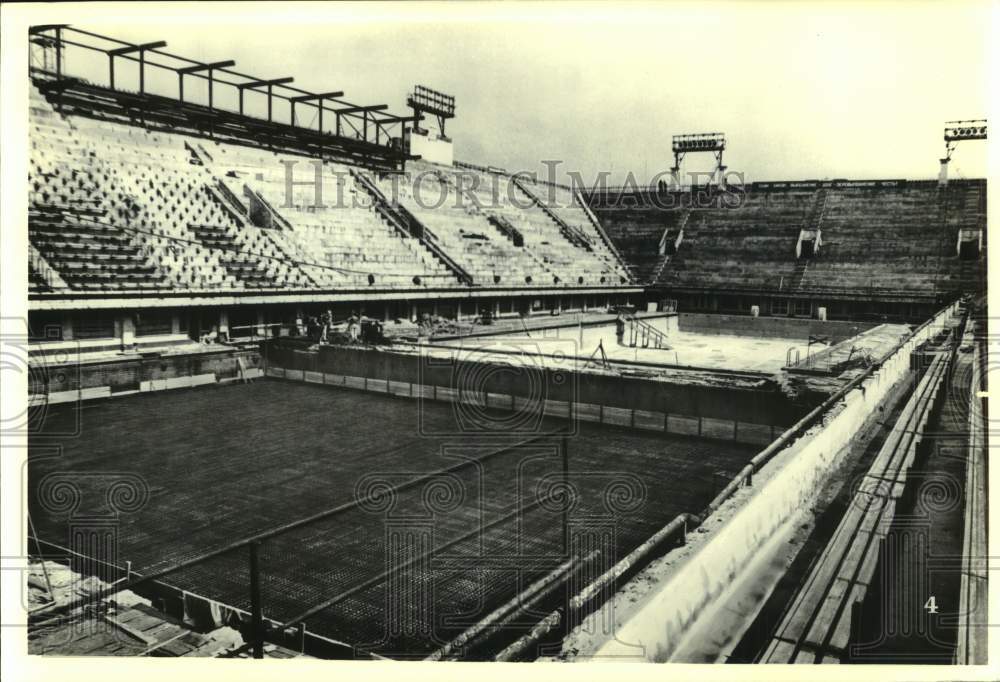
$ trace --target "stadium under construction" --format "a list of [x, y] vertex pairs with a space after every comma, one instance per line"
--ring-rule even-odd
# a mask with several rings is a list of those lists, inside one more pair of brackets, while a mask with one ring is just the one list
[[[724, 133], [675, 135], [673, 173], [651, 185], [575, 187], [457, 158], [445, 125], [460, 112], [453, 96], [416, 85], [403, 112], [242, 72], [232, 61], [203, 62], [170, 52], [164, 42], [135, 44], [65, 24], [31, 29], [28, 246], [29, 356], [28, 553], [29, 649], [36, 654], [467, 660], [636, 660], [698, 662], [979, 662], [985, 654], [985, 402], [986, 180], [947, 177], [956, 143], [986, 139], [986, 121], [949, 122], [937, 179], [741, 181], [726, 173]], [[715, 154], [717, 171], [705, 184], [682, 185], [680, 164], [693, 153]], [[86, 56], [105, 70], [100, 76], [73, 71]]]

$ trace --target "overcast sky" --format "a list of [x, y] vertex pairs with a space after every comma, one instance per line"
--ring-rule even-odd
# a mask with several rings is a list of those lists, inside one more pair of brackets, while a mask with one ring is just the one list
[[[222, 19], [206, 16], [202, 5], [180, 13], [128, 17], [133, 7], [103, 18], [83, 18], [74, 25], [134, 41], [167, 40], [169, 51], [206, 61], [235, 58], [238, 70], [265, 78], [294, 75], [297, 86], [316, 91], [344, 90], [353, 103], [388, 103], [393, 111], [405, 112], [405, 94], [418, 82], [456, 96], [457, 118], [448, 124], [457, 158], [514, 169], [535, 169], [541, 159], [559, 159], [588, 176], [610, 169], [618, 181], [629, 170], [644, 178], [670, 167], [672, 134], [725, 131], [728, 141], [726, 164], [751, 180], [826, 178], [924, 178], [936, 176], [945, 120], [986, 117], [988, 102], [987, 52], [992, 8], [987, 2], [952, 2], [834, 3], [749, 2], [612, 6], [555, 4], [342, 5], [283, 8], [280, 16], [267, 6], [249, 3], [226, 8]], [[982, 177], [987, 173], [984, 143], [965, 143], [954, 156], [952, 177]], [[711, 167], [711, 159], [690, 159], [689, 170]]]

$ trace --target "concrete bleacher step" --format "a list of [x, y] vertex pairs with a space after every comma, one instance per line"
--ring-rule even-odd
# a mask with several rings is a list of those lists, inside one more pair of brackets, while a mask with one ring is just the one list
[[775, 633], [763, 656], [764, 662], [812, 662], [818, 659], [838, 659], [845, 658], [852, 631], [853, 605], [863, 600], [878, 564], [881, 545], [892, 523], [897, 502], [904, 492], [906, 473], [912, 464], [921, 432], [948, 366], [947, 356], [937, 355], [905, 406], [862, 481], [850, 505]]

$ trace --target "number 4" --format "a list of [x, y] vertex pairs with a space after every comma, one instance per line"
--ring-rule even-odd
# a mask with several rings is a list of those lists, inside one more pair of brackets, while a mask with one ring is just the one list
[[938, 607], [936, 603], [936, 598], [932, 594], [923, 606], [929, 614], [938, 614]]

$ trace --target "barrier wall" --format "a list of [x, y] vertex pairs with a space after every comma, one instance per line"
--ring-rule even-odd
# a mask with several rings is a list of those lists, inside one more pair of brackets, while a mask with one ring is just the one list
[[557, 400], [534, 397], [529, 398], [502, 393], [469, 391], [454, 387], [285, 368], [269, 363], [266, 370], [267, 377], [347, 388], [408, 398], [459, 403], [463, 406], [463, 410], [486, 408], [508, 410], [540, 420], [553, 417], [719, 440], [727, 440], [758, 445], [770, 443], [780, 429], [776, 426], [729, 419], [688, 416], [666, 412], [625, 408], [597, 403]]
[[33, 405], [42, 402], [54, 404], [140, 392], [181, 388], [244, 378], [251, 379], [262, 375], [262, 358], [257, 350], [225, 349], [201, 353], [128, 358], [86, 363], [73, 362], [71, 357], [60, 358], [60, 362], [32, 358], [29, 382], [29, 400]]
[[847, 321], [826, 321], [807, 319], [784, 318], [692, 313], [679, 313], [678, 318], [679, 331], [695, 333], [774, 338], [806, 339], [811, 335], [830, 336], [830, 343], [837, 343], [877, 326], [875, 323]]
[[571, 414], [580, 419], [670, 432], [759, 443], [770, 442], [778, 431], [799, 418], [811, 405], [793, 403], [770, 380], [742, 378], [744, 386], [712, 385], [708, 383], [671, 383], [666, 381], [544, 367], [529, 355], [512, 364], [465, 360], [461, 348], [448, 357], [442, 357], [438, 348], [434, 354], [408, 354], [371, 349], [324, 346], [318, 351], [299, 350], [276, 339], [265, 347], [268, 375], [416, 397], [427, 397], [522, 411], [544, 400], [547, 416], [567, 416]]
[[831, 465], [846, 448], [868, 416], [877, 410], [894, 385], [910, 371], [910, 353], [918, 346], [942, 330], [946, 322], [958, 309], [954, 303], [917, 330], [864, 381], [846, 394], [834, 411], [781, 452], [783, 467], [763, 482], [731, 517], [725, 520], [716, 512], [703, 521], [702, 527], [714, 529], [697, 551], [654, 593], [617, 628], [612, 639], [581, 655], [636, 657], [635, 643], [642, 644], [648, 660], [666, 661], [684, 633], [695, 621], [700, 612], [721, 594], [750, 559], [787, 520], [811, 501], [824, 479]]

